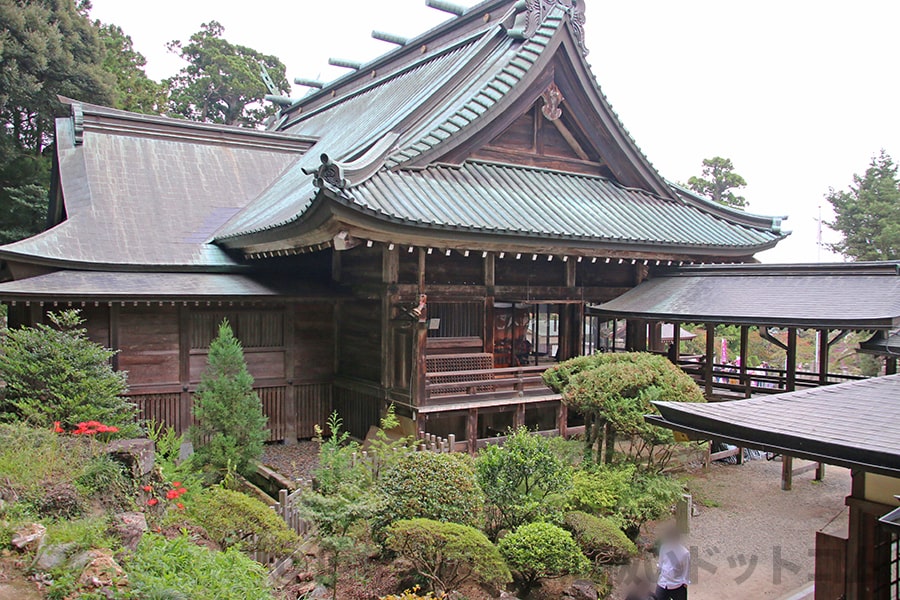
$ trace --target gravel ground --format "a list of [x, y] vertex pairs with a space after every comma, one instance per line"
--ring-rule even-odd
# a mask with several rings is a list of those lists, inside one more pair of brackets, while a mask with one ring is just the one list
[[[694, 579], [690, 589], [690, 600], [719, 600], [726, 598], [780, 599], [810, 584], [814, 569], [815, 532], [821, 530], [834, 535], [846, 536], [848, 519], [844, 499], [850, 492], [849, 470], [828, 466], [824, 482], [813, 482], [813, 472], [794, 477], [792, 492], [780, 491], [781, 461], [754, 460], [740, 466], [715, 463], [707, 474], [701, 471], [692, 475], [689, 486], [694, 498], [695, 514], [685, 543], [695, 551]], [[650, 557], [641, 568], [655, 576], [655, 558]], [[666, 524], [659, 523], [647, 528], [650, 539]], [[809, 463], [795, 461], [795, 468]]]
[[272, 444], [266, 445], [263, 457], [263, 463], [287, 478], [298, 481], [301, 486], [307, 486], [311, 484], [313, 471], [318, 463], [318, 445], [311, 441], [301, 441], [294, 445]]

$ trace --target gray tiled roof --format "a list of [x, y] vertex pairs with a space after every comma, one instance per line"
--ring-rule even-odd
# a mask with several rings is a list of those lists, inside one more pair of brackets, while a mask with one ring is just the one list
[[335, 292], [326, 287], [307, 281], [301, 282], [293, 278], [253, 276], [234, 273], [201, 273], [78, 271], [64, 270], [20, 280], [0, 283], [0, 297], [6, 300], [23, 300], [52, 298], [56, 301], [101, 299], [105, 300], [126, 299], [130, 301], [202, 300], [213, 298], [217, 300], [245, 300], [294, 297], [315, 298], [336, 296]]
[[709, 322], [779, 326], [816, 326], [840, 328], [887, 328], [900, 326], [900, 279], [895, 262], [869, 266], [860, 264], [842, 265], [812, 265], [805, 267], [772, 269], [767, 265], [751, 265], [712, 270], [688, 269], [655, 277], [598, 308], [596, 312], [612, 317], [632, 317], [687, 322]]
[[769, 396], [736, 401], [703, 404], [671, 402], [654, 402], [662, 417], [648, 417], [650, 421], [668, 427], [775, 451], [802, 457], [889, 473], [897, 476], [900, 472], [900, 374]]

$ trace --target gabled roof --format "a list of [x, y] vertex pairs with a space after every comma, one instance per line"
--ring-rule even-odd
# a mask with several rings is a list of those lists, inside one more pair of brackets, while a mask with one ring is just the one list
[[[772, 246], [784, 237], [778, 218], [761, 217], [722, 207], [671, 186], [660, 177], [634, 143], [599, 90], [582, 53], [583, 4], [562, 0], [541, 0], [525, 4], [492, 0], [467, 10], [465, 14], [302, 99], [286, 109], [277, 126], [285, 131], [316, 137], [316, 147], [218, 232], [216, 240], [233, 249], [284, 251], [298, 245], [295, 223], [315, 218], [310, 215], [327, 196], [347, 208], [431, 230], [469, 230], [530, 237], [551, 235], [577, 243], [625, 245], [724, 256], [747, 256]], [[577, 116], [589, 141], [597, 145], [616, 180], [593, 178], [574, 179], [585, 193], [592, 186], [615, 191], [618, 201], [605, 203], [605, 213], [572, 221], [563, 213], [584, 214], [603, 204], [604, 198], [557, 194], [539, 206], [528, 195], [533, 187], [550, 190], [563, 176], [552, 168], [528, 170], [506, 165], [472, 161], [469, 150], [496, 135], [515, 118], [542, 101], [542, 94], [558, 82], [565, 95], [561, 107]], [[322, 193], [308, 173], [318, 167], [321, 153], [339, 166], [354, 163], [358, 177], [345, 176], [345, 184]], [[496, 187], [495, 196], [506, 196], [510, 214], [499, 214], [483, 195], [482, 187]], [[439, 180], [449, 181], [442, 196], [427, 192]], [[527, 32], [518, 27], [524, 17], [541, 19]], [[399, 195], [378, 197], [378, 189], [392, 186]], [[529, 180], [520, 185], [508, 185], [509, 177]], [[365, 155], [370, 161], [367, 168], [358, 167]], [[390, 148], [383, 144], [391, 136]]]
[[866, 329], [897, 328], [900, 324], [900, 262], [795, 265], [770, 265], [760, 264], [695, 266], [654, 273], [652, 278], [615, 299], [596, 308], [593, 312], [613, 318], [635, 318], [684, 322], [704, 322], [753, 325]]
[[73, 103], [74, 117], [57, 120], [56, 137], [59, 178], [65, 203], [66, 220], [36, 236], [0, 247], [0, 258], [63, 267], [99, 269], [232, 270], [240, 265], [216, 245], [209, 243], [216, 230], [242, 209], [311, 145], [312, 139], [297, 136], [139, 115], [86, 104]]
[[661, 414], [645, 417], [649, 422], [693, 435], [701, 439], [715, 439], [734, 443], [742, 447], [756, 448], [797, 457], [900, 477], [900, 374], [763, 397], [714, 403], [653, 402]]

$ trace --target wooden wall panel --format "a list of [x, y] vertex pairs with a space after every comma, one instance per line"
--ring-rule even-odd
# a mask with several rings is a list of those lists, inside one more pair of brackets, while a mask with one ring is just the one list
[[[278, 349], [269, 351], [253, 351], [245, 350], [245, 359], [250, 373], [256, 380], [267, 379], [284, 379], [285, 373], [285, 350]], [[193, 351], [190, 356], [190, 380], [192, 384], [198, 383], [208, 364], [208, 353], [204, 351]]]
[[179, 334], [177, 312], [174, 307], [132, 307], [122, 306], [119, 324], [119, 345], [118, 366], [120, 370], [128, 371], [129, 385], [155, 385], [179, 383]]
[[635, 267], [628, 260], [622, 264], [617, 264], [617, 259], [608, 264], [601, 260], [596, 263], [585, 261], [577, 265], [576, 276], [576, 285], [588, 287], [597, 286], [622, 287], [632, 287], [635, 282]]
[[483, 335], [484, 329], [484, 302], [454, 303], [445, 303], [436, 302], [428, 304], [428, 319], [436, 318], [440, 320], [439, 328], [435, 330], [429, 330], [428, 335], [433, 338], [442, 337], [479, 337]]
[[309, 381], [330, 380], [333, 375], [335, 338], [334, 306], [326, 304], [298, 304], [293, 307], [294, 315], [294, 346], [293, 353], [295, 381]]
[[143, 394], [130, 396], [129, 400], [137, 405], [139, 419], [165, 424], [180, 433], [185, 433], [191, 423], [183, 421], [181, 407], [181, 393], [160, 393], [158, 394]]
[[332, 387], [330, 383], [315, 383], [295, 386], [295, 395], [297, 403], [297, 420], [296, 429], [298, 438], [305, 439], [315, 437], [315, 425], [325, 426], [326, 421], [332, 410]]
[[532, 256], [524, 254], [517, 261], [513, 255], [508, 254], [505, 258], [496, 260], [495, 267], [495, 281], [497, 286], [564, 286], [566, 282], [566, 263], [557, 257], [548, 262], [546, 255], [539, 255], [537, 260], [532, 260]]
[[80, 309], [82, 318], [86, 320], [85, 326], [88, 338], [92, 341], [106, 347], [111, 347], [109, 324], [109, 308], [107, 305], [97, 306], [85, 306]]
[[333, 406], [343, 420], [345, 429], [358, 439], [364, 439], [370, 427], [378, 424], [381, 399], [375, 396], [355, 389], [344, 388], [340, 383], [336, 383], [333, 392]]
[[516, 151], [528, 151], [530, 152], [535, 150], [535, 121], [536, 109], [532, 108], [526, 113], [517, 119], [505, 130], [491, 142], [488, 146]]
[[439, 285], [484, 285], [484, 261], [479, 252], [473, 252], [467, 257], [453, 250], [449, 256], [436, 252], [426, 257], [426, 284]]
[[341, 275], [341, 281], [352, 282], [381, 282], [382, 250], [381, 245], [375, 245], [370, 248], [363, 244], [352, 249], [340, 253]]
[[340, 322], [338, 324], [340, 338], [338, 344], [339, 351], [338, 364], [338, 374], [347, 377], [380, 383], [381, 377], [381, 320], [380, 315], [381, 305], [379, 301], [356, 300], [342, 305]]
[[263, 387], [256, 390], [262, 404], [263, 410], [268, 419], [268, 426], [269, 434], [268, 441], [279, 441], [285, 439], [285, 432], [287, 423], [285, 418], [286, 408], [285, 402], [286, 396], [286, 390], [285, 386], [274, 386], [272, 387]]

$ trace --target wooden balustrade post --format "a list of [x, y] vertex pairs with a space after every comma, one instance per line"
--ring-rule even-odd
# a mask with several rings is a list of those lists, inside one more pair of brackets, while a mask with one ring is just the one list
[[456, 450], [456, 435], [451, 433], [448, 437], [448, 441], [449, 449], [450, 452], [455, 452]]

